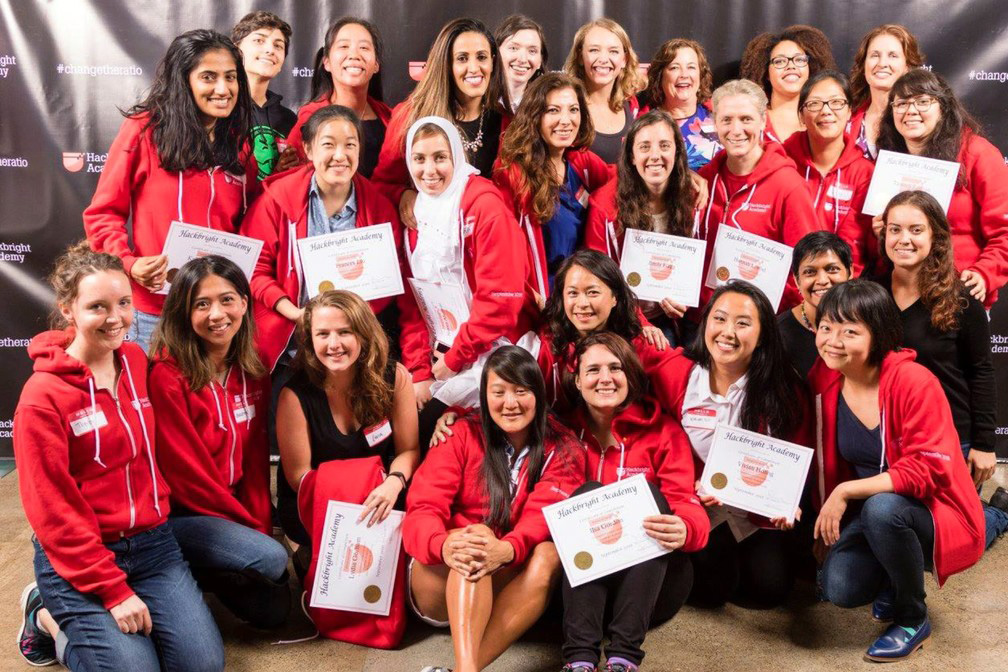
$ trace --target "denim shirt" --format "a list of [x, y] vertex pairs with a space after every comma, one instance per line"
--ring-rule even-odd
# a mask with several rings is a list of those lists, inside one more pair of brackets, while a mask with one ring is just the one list
[[[350, 194], [343, 208], [331, 217], [327, 216], [322, 196], [314, 176], [311, 181], [308, 196], [308, 218], [307, 237], [311, 237], [349, 230], [356, 228], [357, 205], [355, 191], [352, 184]], [[308, 295], [303, 280], [299, 300], [303, 307], [308, 301]]]

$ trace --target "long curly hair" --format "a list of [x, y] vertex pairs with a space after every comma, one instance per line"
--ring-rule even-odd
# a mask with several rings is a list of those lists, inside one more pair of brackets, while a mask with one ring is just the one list
[[886, 34], [895, 37], [901, 44], [908, 69], [919, 67], [925, 63], [925, 54], [921, 49], [915, 36], [905, 27], [899, 24], [883, 24], [869, 31], [862, 39], [856, 52], [850, 74], [851, 93], [853, 98], [852, 109], [856, 109], [870, 100], [870, 88], [867, 82], [865, 72], [865, 62], [867, 58], [869, 46], [872, 40], [881, 35]]
[[[229, 37], [214, 30], [198, 29], [183, 33], [174, 39], [157, 67], [153, 82], [146, 97], [123, 113], [127, 117], [149, 114], [147, 125], [151, 130], [161, 167], [169, 172], [180, 172], [191, 169], [204, 170], [217, 166], [238, 174], [245, 172], [240, 156], [251, 127], [252, 102], [241, 53]], [[233, 58], [236, 65], [238, 89], [235, 107], [227, 118], [217, 120], [214, 126], [212, 143], [205, 128], [188, 78], [206, 52], [223, 49]]]
[[[949, 332], [958, 328], [966, 303], [963, 295], [965, 288], [955, 267], [949, 222], [941, 206], [933, 196], [924, 191], [914, 190], [899, 193], [890, 200], [881, 216], [887, 225], [890, 211], [897, 206], [910, 206], [920, 211], [928, 221], [931, 233], [931, 248], [917, 275], [919, 293], [924, 306], [929, 309], [931, 324], [940, 331]], [[879, 237], [880, 255], [890, 272], [894, 266], [886, 251], [887, 226], [883, 228]]]
[[570, 149], [575, 150], [591, 146], [594, 139], [594, 129], [587, 107], [585, 90], [580, 81], [562, 72], [550, 72], [538, 78], [529, 84], [513, 120], [506, 129], [499, 153], [502, 169], [508, 169], [512, 164], [520, 168], [520, 179], [515, 186], [517, 195], [523, 199], [531, 194], [532, 210], [539, 222], [549, 222], [553, 214], [562, 184], [555, 174], [549, 161], [549, 148], [540, 130], [541, 122], [547, 108], [547, 99], [550, 93], [564, 89], [572, 89], [576, 94], [581, 116], [578, 131]]
[[389, 362], [389, 345], [387, 337], [369, 305], [354, 293], [343, 290], [331, 290], [319, 294], [306, 305], [297, 329], [299, 346], [294, 366], [304, 371], [314, 385], [322, 387], [326, 377], [327, 370], [318, 359], [313, 346], [312, 331], [313, 316], [318, 309], [326, 307], [337, 308], [346, 315], [351, 329], [360, 344], [360, 353], [354, 365], [354, 376], [350, 388], [354, 392], [349, 398], [350, 407], [357, 422], [366, 427], [377, 423], [387, 417], [392, 408], [394, 387], [384, 378]]
[[753, 38], [745, 48], [740, 65], [740, 77], [755, 82], [761, 86], [768, 97], [773, 95], [769, 77], [770, 55], [776, 45], [784, 41], [794, 42], [805, 52], [809, 59], [808, 69], [810, 78], [822, 69], [836, 69], [831, 45], [825, 34], [820, 30], [812, 26], [799, 24], [790, 26], [779, 33], [763, 33]]
[[651, 108], [663, 107], [665, 100], [665, 92], [662, 84], [664, 71], [675, 58], [679, 50], [685, 48], [693, 49], [698, 58], [699, 74], [699, 85], [697, 93], [697, 104], [702, 105], [710, 99], [713, 91], [713, 74], [703, 47], [694, 40], [683, 38], [677, 38], [667, 41], [659, 46], [650, 62], [647, 77], [647, 84], [644, 93], [644, 97]]
[[658, 124], [665, 124], [670, 130], [675, 140], [675, 155], [674, 166], [663, 194], [663, 199], [668, 219], [669, 233], [687, 237], [692, 235], [693, 212], [697, 192], [691, 181], [686, 147], [677, 123], [668, 111], [660, 109], [654, 109], [633, 121], [624, 142], [617, 163], [618, 177], [616, 202], [620, 226], [625, 229], [638, 229], [653, 232], [653, 221], [646, 208], [651, 194], [634, 164], [633, 149], [637, 134], [645, 128]]
[[625, 30], [616, 22], [608, 18], [601, 18], [589, 22], [580, 27], [576, 33], [563, 68], [564, 72], [584, 82], [586, 81], [586, 73], [584, 68], [583, 49], [587, 33], [593, 28], [598, 27], [613, 33], [620, 40], [626, 56], [626, 63], [623, 71], [613, 85], [609, 100], [609, 107], [614, 112], [619, 112], [626, 101], [642, 89], [647, 82], [639, 72], [639, 59]]

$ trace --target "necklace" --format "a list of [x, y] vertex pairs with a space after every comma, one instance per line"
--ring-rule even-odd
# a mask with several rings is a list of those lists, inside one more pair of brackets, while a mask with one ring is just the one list
[[814, 331], [813, 327], [808, 318], [805, 309], [805, 303], [803, 300], [800, 306], [802, 319], [805, 327], [810, 331]]
[[456, 127], [460, 134], [463, 147], [467, 153], [472, 154], [481, 148], [483, 144], [483, 123], [485, 112], [485, 107], [480, 113], [478, 130], [474, 140], [467, 140], [468, 134], [456, 123]]

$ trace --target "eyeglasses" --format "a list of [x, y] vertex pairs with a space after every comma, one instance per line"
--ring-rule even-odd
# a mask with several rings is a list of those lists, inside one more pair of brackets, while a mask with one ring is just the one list
[[781, 70], [786, 68], [789, 63], [793, 63], [796, 68], [805, 68], [809, 63], [809, 58], [805, 55], [797, 55], [792, 57], [778, 56], [771, 59], [770, 64], [776, 69]]
[[933, 104], [937, 102], [933, 97], [923, 95], [910, 99], [894, 101], [891, 105], [893, 111], [897, 114], [905, 114], [908, 110], [910, 105], [913, 105], [916, 110], [920, 113], [926, 112]]
[[828, 106], [832, 111], [839, 111], [848, 106], [848, 100], [837, 98], [827, 101], [815, 100], [807, 101], [802, 108], [812, 113], [817, 113], [821, 111], [824, 106]]

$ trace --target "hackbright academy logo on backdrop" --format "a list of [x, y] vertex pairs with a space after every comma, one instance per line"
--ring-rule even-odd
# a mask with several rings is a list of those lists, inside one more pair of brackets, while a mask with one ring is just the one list
[[4, 420], [0, 421], [0, 439], [12, 439], [13, 419], [8, 418]]
[[991, 354], [1008, 354], [1008, 336], [997, 333], [991, 333]]
[[108, 157], [108, 153], [104, 153], [100, 154], [91, 152], [70, 152], [64, 151], [62, 154], [62, 162], [63, 166], [68, 172], [75, 173], [80, 172], [86, 168], [85, 172], [92, 173], [101, 173]]
[[[0, 261], [12, 262], [13, 263], [23, 264], [28, 254], [31, 254], [31, 245], [27, 243], [18, 243], [0, 242]], [[0, 347], [10, 347], [2, 344], [12, 339], [0, 339]]]
[[13, 68], [12, 66], [17, 66], [17, 61], [16, 56], [12, 54], [0, 54], [0, 79], [6, 79]]

